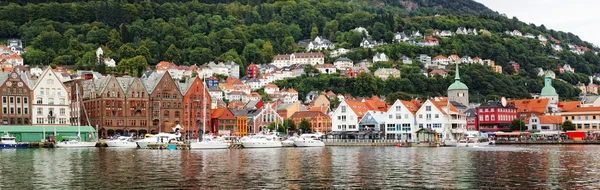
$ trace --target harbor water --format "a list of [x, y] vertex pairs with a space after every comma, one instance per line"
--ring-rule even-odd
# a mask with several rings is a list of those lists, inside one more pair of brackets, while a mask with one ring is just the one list
[[444, 147], [436, 148], [358, 147], [283, 148], [273, 149], [195, 150], [154, 150], [103, 148], [0, 150], [0, 189], [181, 189], [306, 189], [311, 188], [344, 189], [352, 188], [367, 189], [490, 189], [596, 189], [600, 187], [600, 145], [539, 145], [515, 146], [495, 146], [480, 148], [452, 148]]

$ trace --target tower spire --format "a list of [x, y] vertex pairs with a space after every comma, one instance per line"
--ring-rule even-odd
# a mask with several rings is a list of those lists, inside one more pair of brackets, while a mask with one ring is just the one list
[[457, 63], [455, 66], [456, 72], [455, 77], [455, 81], [459, 81], [460, 80], [459, 71], [459, 67]]

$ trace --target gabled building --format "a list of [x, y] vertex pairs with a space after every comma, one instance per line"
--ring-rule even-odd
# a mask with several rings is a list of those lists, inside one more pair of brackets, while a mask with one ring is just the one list
[[416, 137], [415, 133], [418, 128], [417, 127], [416, 119], [415, 115], [419, 108], [416, 102], [412, 102], [400, 100], [396, 100], [394, 104], [387, 110], [385, 118], [386, 118], [386, 125], [384, 129], [386, 135], [386, 139], [396, 139], [412, 141]]
[[469, 93], [468, 88], [465, 84], [460, 81], [459, 70], [458, 64], [457, 66], [456, 64], [455, 82], [448, 87], [448, 100], [451, 101], [457, 102], [463, 105], [469, 105]]
[[332, 64], [319, 64], [314, 67], [321, 73], [326, 74], [330, 74], [337, 73], [337, 67]]
[[181, 108], [183, 108], [183, 97], [177, 83], [173, 79], [168, 72], [162, 74], [154, 73], [146, 78], [142, 78], [142, 82], [146, 88], [147, 91], [150, 95], [149, 99], [150, 109], [150, 117], [152, 122], [149, 128], [152, 131], [158, 132], [163, 131], [171, 131], [170, 126], [182, 123], [183, 119], [183, 116]]
[[389, 60], [388, 56], [384, 53], [378, 53], [373, 57], [373, 61], [374, 63], [379, 62], [385, 62], [389, 61]]
[[318, 111], [297, 111], [299, 112], [295, 112], [290, 118], [298, 128], [301, 121], [305, 119], [309, 122], [311, 127], [311, 131], [328, 132], [332, 131], [331, 130], [331, 121], [332, 123], [330, 116], [322, 112]]
[[335, 47], [335, 45], [330, 41], [321, 36], [317, 36], [313, 41], [309, 42], [309, 43], [307, 47], [307, 51], [317, 50], [321, 50], [334, 49]]
[[343, 57], [336, 59], [333, 65], [339, 70], [345, 70], [354, 66], [353, 61], [347, 58]]
[[381, 78], [382, 80], [386, 80], [387, 79], [391, 76], [392, 77], [400, 77], [400, 72], [398, 69], [390, 68], [378, 68], [374, 73], [375, 76]]
[[541, 115], [532, 114], [532, 115], [524, 120], [525, 126], [526, 124], [526, 129], [532, 131], [559, 131], [562, 129], [561, 126], [563, 122], [563, 117], [559, 116]]
[[10, 72], [0, 72], [0, 95], [2, 98], [2, 112], [0, 112], [0, 118], [2, 118], [0, 125], [31, 125], [32, 107], [31, 96], [32, 94], [31, 89], [32, 85], [30, 80], [25, 73], [18, 73], [15, 71]]
[[483, 103], [477, 108], [478, 124], [479, 131], [486, 131], [484, 132], [493, 131], [491, 132], [500, 131], [504, 131], [509, 132], [512, 121], [518, 117], [518, 113], [516, 108], [511, 105], [504, 106], [498, 102], [486, 102], [488, 103]]
[[446, 135], [453, 135], [455, 139], [459, 138], [466, 129], [466, 120], [463, 114], [458, 111], [454, 106], [447, 101], [435, 101], [430, 99], [423, 103], [422, 105], [416, 113], [417, 118], [416, 118], [419, 129], [422, 128], [431, 129], [439, 134], [439, 139], [446, 139], [445, 137], [452, 139], [452, 138]]
[[211, 116], [210, 117], [211, 110], [210, 106], [212, 101], [209, 91], [199, 77], [196, 77], [188, 79], [183, 83], [180, 83], [179, 86], [180, 90], [183, 95], [183, 125], [189, 136], [193, 136], [203, 129], [203, 125], [210, 126]]
[[366, 113], [369, 109], [365, 103], [357, 101], [347, 100], [343, 100], [340, 104], [336, 110], [332, 114], [332, 131], [336, 132], [359, 131], [358, 123]]
[[294, 53], [292, 54], [278, 55], [274, 57], [273, 63], [276, 67], [280, 68], [293, 65], [296, 64], [300, 65], [309, 64], [315, 66], [313, 65], [320, 64], [324, 64], [324, 54], [320, 53]]
[[213, 133], [221, 135], [235, 135], [236, 133], [236, 118], [234, 114], [227, 108], [219, 108], [211, 110], [211, 128], [207, 129], [206, 133]]
[[260, 112], [254, 118], [253, 125], [253, 129], [254, 133], [259, 133], [257, 132], [265, 131], [270, 123], [276, 123], [283, 124], [284, 118], [279, 115], [276, 109], [278, 103], [266, 103], [260, 110]]
[[362, 42], [360, 43], [360, 47], [365, 48], [373, 48], [378, 45], [377, 42], [366, 38], [363, 38]]
[[[33, 86], [32, 91], [32, 98], [34, 101], [31, 106], [32, 110], [32, 125], [45, 125], [66, 126], [70, 125], [69, 121], [70, 115], [69, 111], [70, 109], [70, 96], [66, 86], [62, 82], [50, 67], [48, 67]], [[17, 78], [18, 76], [11, 74], [13, 78]]]

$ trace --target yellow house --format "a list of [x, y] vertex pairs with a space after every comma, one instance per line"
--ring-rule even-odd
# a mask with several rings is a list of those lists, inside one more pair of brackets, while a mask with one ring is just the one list
[[578, 107], [564, 112], [559, 113], [564, 121], [569, 120], [576, 126], [576, 131], [596, 131], [600, 130], [600, 107]]
[[330, 105], [330, 102], [328, 98], [324, 95], [319, 95], [316, 99], [311, 102], [310, 105], [311, 107], [328, 106]]
[[290, 118], [293, 114], [299, 111], [307, 111], [306, 107], [299, 102], [301, 101], [297, 101], [294, 103], [279, 103], [277, 106], [277, 113], [282, 117], [285, 119], [286, 119]]

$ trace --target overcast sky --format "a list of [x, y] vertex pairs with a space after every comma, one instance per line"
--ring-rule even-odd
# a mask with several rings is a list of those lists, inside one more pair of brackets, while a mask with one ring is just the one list
[[579, 36], [582, 40], [590, 42], [596, 45], [600, 45], [600, 35], [597, 30], [600, 29], [600, 13], [598, 9], [600, 2], [599, 0], [474, 0], [483, 4], [489, 8], [500, 13], [505, 13], [510, 19], [514, 16], [526, 23], [533, 23], [538, 26], [544, 24], [546, 28], [560, 31], [569, 32]]

